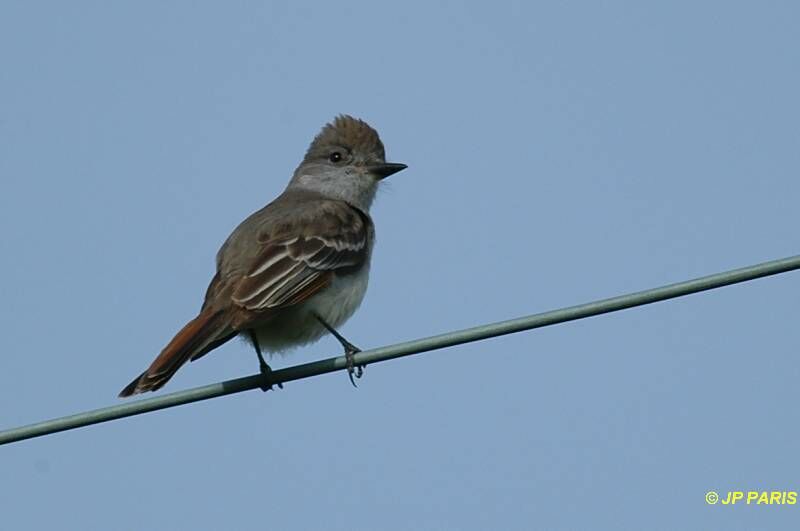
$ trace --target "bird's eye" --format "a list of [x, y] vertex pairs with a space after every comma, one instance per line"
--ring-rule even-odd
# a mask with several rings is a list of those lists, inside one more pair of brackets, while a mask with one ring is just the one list
[[332, 153], [329, 156], [329, 160], [334, 163], [340, 162], [343, 158], [341, 153], [337, 151]]

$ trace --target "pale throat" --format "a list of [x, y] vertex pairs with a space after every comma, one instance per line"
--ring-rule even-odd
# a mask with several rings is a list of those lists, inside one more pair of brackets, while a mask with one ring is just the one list
[[301, 174], [289, 184], [291, 188], [308, 190], [320, 193], [330, 198], [342, 200], [358, 208], [364, 212], [368, 212], [374, 200], [379, 183], [370, 176], [354, 172], [343, 175], [327, 176]]

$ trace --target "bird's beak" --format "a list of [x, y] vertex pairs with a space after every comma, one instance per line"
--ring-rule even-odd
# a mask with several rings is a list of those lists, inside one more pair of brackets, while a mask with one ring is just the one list
[[382, 163], [367, 167], [368, 171], [373, 174], [377, 176], [381, 179], [385, 178], [407, 168], [407, 165], [400, 163]]

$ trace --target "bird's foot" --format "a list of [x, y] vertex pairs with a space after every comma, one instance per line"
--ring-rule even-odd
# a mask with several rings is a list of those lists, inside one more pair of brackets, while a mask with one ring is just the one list
[[[264, 392], [271, 390], [273, 390], [273, 384], [272, 379], [273, 371], [269, 365], [262, 359], [260, 359], [260, 373], [266, 378], [266, 382], [260, 386], [261, 390]], [[279, 382], [276, 384], [278, 388], [283, 389], [283, 384]]]
[[363, 376], [365, 365], [355, 365], [354, 360], [354, 355], [362, 351], [359, 348], [346, 341], [342, 344], [345, 350], [346, 365], [349, 379], [354, 387], [358, 387], [354, 379], [359, 379]]
[[346, 365], [350, 381], [353, 386], [357, 387], [354, 378], [359, 379], [363, 376], [365, 365], [360, 365], [356, 366], [354, 362], [354, 355], [362, 351], [346, 339], [337, 331], [323, 319], [319, 315], [315, 315], [319, 322], [339, 341], [343, 348], [346, 360]]

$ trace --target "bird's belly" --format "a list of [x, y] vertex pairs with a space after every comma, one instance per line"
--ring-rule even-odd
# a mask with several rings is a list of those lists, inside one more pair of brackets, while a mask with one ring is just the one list
[[366, 292], [368, 281], [368, 268], [364, 267], [361, 271], [349, 275], [335, 276], [330, 286], [301, 304], [294, 307], [281, 310], [272, 320], [255, 330], [261, 349], [266, 352], [278, 353], [316, 341], [328, 332], [319, 322], [314, 315], [318, 315], [332, 327], [337, 328], [351, 316], [360, 305]]

